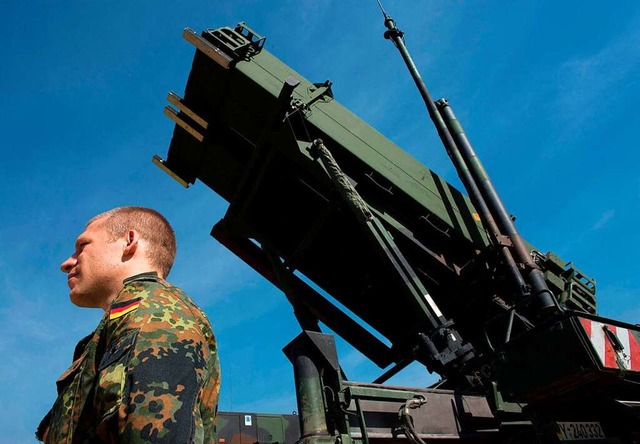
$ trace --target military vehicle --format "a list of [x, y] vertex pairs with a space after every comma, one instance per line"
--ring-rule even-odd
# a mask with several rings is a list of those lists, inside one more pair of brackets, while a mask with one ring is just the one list
[[299, 419], [297, 415], [293, 414], [282, 415], [245, 412], [218, 412], [217, 423], [217, 439], [220, 444], [293, 444], [300, 438]]
[[[408, 52], [395, 22], [385, 14], [386, 37], [396, 45], [419, 89], [430, 116], [466, 190], [466, 196], [341, 105], [333, 95], [331, 81], [313, 82], [304, 78], [265, 49], [265, 38], [245, 24], [196, 32], [186, 28], [183, 37], [197, 48], [183, 97], [171, 92], [165, 113], [176, 123], [166, 160], [155, 155], [154, 162], [185, 187], [199, 180], [230, 203], [225, 216], [214, 225], [210, 234], [285, 294], [303, 331], [283, 351], [292, 363], [296, 385], [301, 444], [424, 442], [640, 442], [640, 327], [597, 316], [595, 281], [552, 252], [542, 253], [521, 237], [447, 100], [433, 101]], [[373, 382], [349, 381], [340, 366], [333, 337], [320, 331], [323, 324], [383, 369]], [[443, 378], [429, 388], [389, 386], [384, 382], [415, 360]]]

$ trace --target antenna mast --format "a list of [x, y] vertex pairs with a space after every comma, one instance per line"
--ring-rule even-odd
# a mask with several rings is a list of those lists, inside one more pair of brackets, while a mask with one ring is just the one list
[[[531, 256], [488, 175], [457, 120], [453, 116], [451, 108], [446, 99], [439, 100], [436, 106], [404, 43], [404, 33], [397, 28], [395, 20], [388, 15], [382, 6], [381, 1], [377, 0], [384, 17], [384, 23], [387, 30], [384, 34], [385, 38], [392, 41], [400, 53], [423, 99], [430, 117], [476, 209], [491, 240], [492, 245], [499, 250], [517, 298], [522, 299], [530, 295], [534, 295], [534, 311], [544, 312], [555, 311], [559, 308], [547, 285], [543, 274]], [[447, 117], [447, 124], [438, 108], [439, 106]]]

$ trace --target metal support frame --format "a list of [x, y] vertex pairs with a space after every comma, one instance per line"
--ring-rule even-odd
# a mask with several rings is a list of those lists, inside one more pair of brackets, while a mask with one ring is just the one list
[[[445, 439], [456, 439], [462, 442], [477, 442], [484, 437], [486, 442], [494, 442], [500, 433], [496, 426], [496, 421], [485, 398], [452, 391], [432, 389], [416, 389], [368, 384], [346, 381], [341, 373], [332, 336], [308, 331], [302, 333], [283, 349], [294, 368], [301, 433], [300, 444], [351, 444], [355, 435], [365, 443], [380, 439], [384, 442], [399, 442], [398, 432], [403, 422], [397, 415], [398, 407], [415, 409], [414, 415], [420, 426], [414, 428], [411, 418], [412, 434], [403, 433], [414, 442], [421, 442], [424, 438]], [[371, 418], [371, 426], [367, 421]]]
[[335, 306], [289, 270], [283, 266], [281, 272], [287, 273], [286, 281], [288, 285], [285, 287], [274, 271], [273, 264], [263, 249], [247, 238], [232, 234], [226, 227], [227, 220], [223, 219], [213, 227], [211, 234], [214, 238], [257, 271], [271, 283], [282, 290], [294, 308], [303, 305], [320, 321], [356, 348], [378, 366], [385, 367], [394, 361], [394, 354], [391, 349], [372, 334]]
[[416, 358], [425, 364], [431, 370], [451, 378], [459, 377], [459, 369], [462, 364], [475, 356], [475, 352], [471, 343], [466, 343], [455, 329], [452, 321], [445, 318], [409, 263], [379, 219], [372, 212], [341, 169], [329, 150], [320, 139], [315, 139], [310, 148], [311, 155], [319, 159], [322, 163], [343, 200], [352, 211], [377, 250], [388, 262], [397, 275], [402, 284], [401, 288], [421, 305], [426, 318], [425, 334], [421, 333], [416, 339]]
[[344, 396], [342, 377], [339, 365], [333, 336], [314, 332], [304, 331], [282, 350], [293, 365], [297, 396], [301, 435], [300, 444], [334, 444], [338, 441], [342, 444], [352, 444], [349, 430], [349, 425], [345, 411], [347, 402]]

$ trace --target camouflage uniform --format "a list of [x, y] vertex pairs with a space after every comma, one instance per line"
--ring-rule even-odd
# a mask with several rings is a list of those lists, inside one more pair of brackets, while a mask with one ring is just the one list
[[141, 443], [151, 442], [200, 443], [214, 442], [220, 379], [216, 342], [210, 324], [202, 311], [180, 290], [161, 279], [154, 273], [144, 273], [125, 280], [124, 286], [94, 332], [79, 342], [75, 351], [73, 365], [57, 380], [58, 396], [49, 414], [43, 419], [36, 436], [47, 443], [114, 442]]

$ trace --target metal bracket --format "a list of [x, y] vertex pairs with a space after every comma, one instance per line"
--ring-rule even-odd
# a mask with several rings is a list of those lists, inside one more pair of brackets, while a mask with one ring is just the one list
[[509, 247], [513, 247], [513, 243], [510, 238], [509, 236], [501, 235], [500, 234], [496, 236], [496, 238], [498, 245], [503, 246]]
[[166, 160], [157, 155], [153, 155], [152, 162], [171, 177], [184, 187], [187, 188], [189, 187], [189, 184], [183, 179], [171, 170], [166, 164]]
[[216, 29], [208, 29], [200, 36], [190, 28], [186, 28], [183, 33], [183, 37], [190, 43], [194, 45], [199, 50], [225, 69], [229, 69], [233, 63], [239, 60], [247, 60], [261, 52], [266, 39], [241, 22], [233, 29], [229, 27], [223, 27]]
[[198, 124], [204, 130], [208, 129], [208, 122], [207, 122], [184, 104], [182, 98], [174, 92], [170, 92], [167, 97], [168, 101], [177, 107], [181, 111]]
[[287, 119], [292, 114], [299, 111], [308, 116], [311, 112], [310, 106], [317, 101], [327, 96], [333, 100], [332, 83], [329, 79], [323, 83], [314, 83], [312, 87], [309, 88], [310, 94], [305, 100], [295, 99], [291, 103], [293, 110], [286, 115]]
[[205, 39], [211, 44], [223, 52], [234, 61], [243, 60], [247, 60], [261, 52], [265, 42], [266, 38], [258, 34], [246, 25], [245, 23], [241, 22], [233, 29], [229, 27], [223, 27], [216, 29], [209, 29], [204, 32], [202, 36]]
[[193, 45], [199, 50], [225, 69], [229, 69], [230, 66], [233, 59], [218, 48], [210, 43], [190, 28], [185, 28], [183, 35], [184, 39]]
[[[208, 123], [185, 105], [183, 102], [181, 97], [171, 91], [168, 95], [169, 102], [176, 106], [183, 115], [186, 115], [193, 122], [188, 122], [182, 118], [176, 110], [170, 106], [165, 106], [164, 113], [179, 126], [201, 143], [204, 139], [204, 133], [208, 128]], [[200, 128], [196, 128], [197, 125]]]

